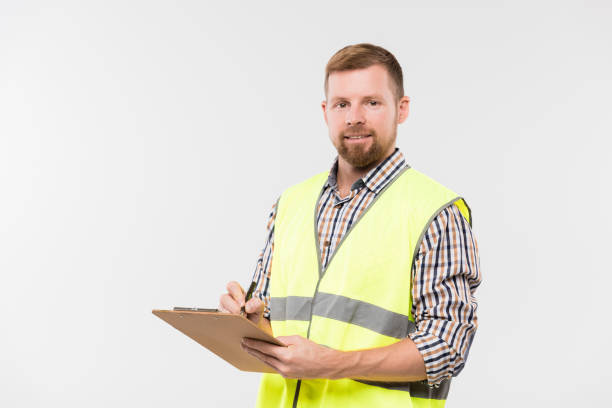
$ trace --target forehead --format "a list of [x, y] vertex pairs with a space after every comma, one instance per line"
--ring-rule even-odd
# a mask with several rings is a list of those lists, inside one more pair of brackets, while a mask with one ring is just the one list
[[381, 65], [377, 64], [364, 69], [332, 72], [328, 78], [328, 93], [327, 97], [330, 99], [342, 97], [347, 98], [380, 95], [378, 96], [393, 98], [391, 79], [386, 69]]

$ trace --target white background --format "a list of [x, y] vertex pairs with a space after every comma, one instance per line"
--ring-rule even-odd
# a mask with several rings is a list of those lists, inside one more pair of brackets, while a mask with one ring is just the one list
[[283, 189], [330, 166], [335, 155], [321, 112], [324, 66], [333, 53], [349, 43], [372, 42], [392, 50], [404, 68], [406, 94], [412, 98], [410, 118], [399, 128], [398, 143], [411, 165], [465, 196], [472, 207], [484, 281], [478, 292], [480, 325], [465, 370], [454, 380], [447, 407], [575, 406], [606, 405], [610, 375], [609, 287], [610, 283], [610, 158], [612, 74], [612, 10], [608, 1], [334, 2], [289, 7], [283, 2], [52, 2], [2, 1], [0, 12], [0, 407], [169, 407], [242, 407], [254, 405], [260, 375], [239, 372], [151, 314], [151, 309], [178, 305], [215, 307], [227, 281], [235, 279], [247, 285], [264, 242], [268, 211]]

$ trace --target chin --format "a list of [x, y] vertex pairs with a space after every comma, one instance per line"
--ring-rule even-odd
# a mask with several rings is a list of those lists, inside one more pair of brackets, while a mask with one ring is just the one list
[[376, 152], [367, 151], [360, 154], [356, 154], [352, 152], [344, 152], [340, 155], [343, 159], [354, 167], [359, 168], [363, 168], [375, 163], [381, 159], [380, 154], [376, 154]]

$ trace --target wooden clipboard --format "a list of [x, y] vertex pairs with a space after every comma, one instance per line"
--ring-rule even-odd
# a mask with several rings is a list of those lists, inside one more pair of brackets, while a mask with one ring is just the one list
[[242, 337], [247, 337], [261, 340], [281, 346], [286, 346], [275, 338], [262, 330], [244, 316], [226, 313], [203, 311], [173, 310], [153, 310], [152, 313], [242, 371], [270, 373], [277, 373], [274, 369], [244, 351], [241, 346]]

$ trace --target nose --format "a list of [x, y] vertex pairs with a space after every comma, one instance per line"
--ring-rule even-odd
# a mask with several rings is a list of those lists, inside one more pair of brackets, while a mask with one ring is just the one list
[[361, 125], [365, 124], [365, 117], [363, 113], [362, 107], [358, 105], [351, 107], [348, 111], [345, 120], [346, 125], [351, 126], [361, 124]]

